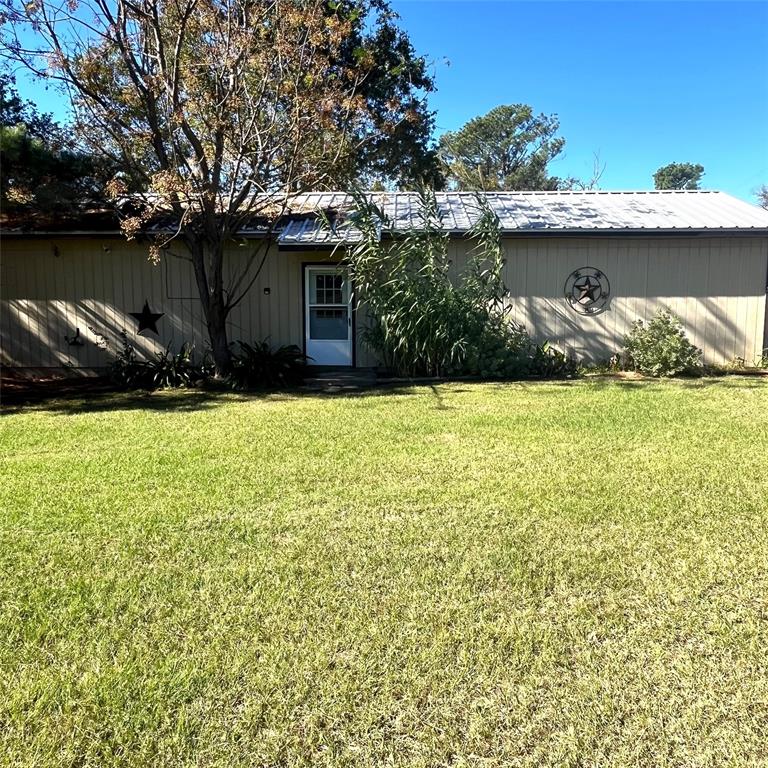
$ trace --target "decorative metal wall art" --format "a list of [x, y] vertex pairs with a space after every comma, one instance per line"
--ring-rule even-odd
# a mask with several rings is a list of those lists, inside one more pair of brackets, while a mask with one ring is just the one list
[[72, 336], [65, 334], [64, 338], [68, 346], [84, 346], [84, 342], [81, 336], [79, 328], [75, 328], [75, 332]]
[[157, 322], [166, 313], [152, 313], [147, 300], [143, 308], [140, 312], [133, 312], [129, 313], [132, 317], [136, 319], [138, 323], [137, 333], [141, 334], [143, 330], [148, 330], [158, 335]]
[[587, 315], [598, 314], [606, 309], [610, 298], [610, 284], [605, 274], [600, 270], [589, 266], [585, 266], [574, 271], [569, 275], [565, 283], [564, 291], [565, 299], [573, 310], [580, 314]]

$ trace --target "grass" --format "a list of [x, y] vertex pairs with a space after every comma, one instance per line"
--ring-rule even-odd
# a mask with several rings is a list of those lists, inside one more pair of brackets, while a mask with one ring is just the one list
[[0, 419], [0, 765], [17, 766], [711, 766], [768, 764], [768, 380], [729, 379], [658, 383], [590, 381], [502, 385], [447, 385], [346, 396], [248, 397], [187, 392], [72, 400], [7, 411]]

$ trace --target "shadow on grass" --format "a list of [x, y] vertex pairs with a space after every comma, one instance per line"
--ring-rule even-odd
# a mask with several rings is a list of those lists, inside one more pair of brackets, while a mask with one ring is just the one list
[[724, 388], [729, 389], [754, 389], [768, 386], [768, 378], [760, 375], [748, 376], [744, 375], [693, 377], [652, 378], [625, 378], [617, 376], [606, 375], [589, 377], [578, 380], [598, 389], [610, 388], [631, 391], [660, 391], [671, 385], [686, 389]]
[[139, 392], [108, 392], [87, 394], [67, 394], [42, 397], [12, 398], [11, 402], [4, 398], [1, 412], [3, 416], [18, 413], [40, 412], [64, 414], [96, 413], [116, 411], [133, 410], [164, 412], [190, 412], [208, 409], [232, 400], [232, 397], [217, 393], [193, 390], [181, 390], [177, 391]]
[[267, 401], [274, 402], [320, 398], [324, 399], [399, 396], [414, 394], [413, 386], [373, 385], [363, 387], [348, 387], [319, 390], [300, 388], [278, 391], [237, 391], [190, 389], [143, 391], [103, 391], [88, 393], [84, 392], [41, 395], [37, 393], [2, 398], [0, 405], [0, 416], [37, 412], [66, 415], [124, 411], [167, 412], [182, 413], [209, 410], [239, 402]]
[[[434, 384], [430, 384], [430, 390], [436, 402], [435, 406], [436, 410], [455, 410], [454, 406], [449, 406], [445, 404], [445, 401], [437, 386]], [[467, 391], [465, 390], [459, 390], [462, 391]]]
[[741, 389], [739, 390], [764, 388], [768, 387], [768, 377], [761, 375], [748, 376], [746, 375], [730, 375], [724, 377], [680, 380], [680, 385], [686, 388], [700, 388], [713, 385], [717, 385], [721, 388], [730, 389]]
[[661, 394], [669, 391], [671, 387], [686, 390], [698, 390], [725, 389], [745, 391], [749, 390], [768, 389], [768, 377], [759, 375], [749, 376], [742, 375], [692, 378], [629, 378], [618, 375], [607, 374], [573, 379], [523, 380], [485, 383], [494, 389], [519, 388], [529, 394], [540, 395], [544, 397], [560, 394], [569, 389], [585, 391], [608, 391], [638, 394]]
[[484, 385], [494, 390], [518, 389], [545, 395], [571, 388], [583, 388], [632, 392], [663, 392], [670, 383], [684, 389], [698, 390], [712, 388], [749, 390], [768, 387], [768, 377], [735, 376], [682, 379], [629, 379], [608, 375], [577, 379], [553, 380], [468, 381], [464, 379], [454, 380], [371, 383], [320, 388], [304, 387], [275, 392], [259, 391], [244, 392], [200, 389], [143, 391], [108, 391], [31, 394], [1, 398], [0, 415], [10, 415], [15, 413], [41, 412], [66, 415], [120, 411], [173, 412], [181, 413], [208, 410], [238, 402], [267, 401], [274, 402], [309, 399], [346, 399], [411, 396], [426, 392], [433, 397], [436, 410], [453, 410], [455, 406], [448, 405], [440, 388], [444, 385], [451, 386], [451, 395], [470, 391], [466, 385]]

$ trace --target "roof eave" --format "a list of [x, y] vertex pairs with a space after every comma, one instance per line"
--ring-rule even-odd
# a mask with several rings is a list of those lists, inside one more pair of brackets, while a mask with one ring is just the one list
[[18, 230], [0, 230], [0, 237], [53, 237], [76, 236], [97, 236], [124, 237], [124, 234], [119, 230]]
[[567, 236], [571, 237], [586, 236], [616, 236], [620, 235], [641, 236], [699, 236], [732, 235], [763, 236], [768, 234], [768, 228], [755, 228], [741, 227], [739, 228], [596, 228], [589, 229], [585, 228], [558, 229], [554, 228], [502, 230], [502, 237], [529, 236]]

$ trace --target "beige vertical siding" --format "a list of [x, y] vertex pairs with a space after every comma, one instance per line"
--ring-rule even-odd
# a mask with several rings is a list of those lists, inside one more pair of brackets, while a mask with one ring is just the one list
[[[768, 239], [753, 237], [623, 237], [579, 238], [534, 237], [506, 239], [505, 281], [511, 292], [512, 316], [539, 339], [547, 338], [581, 359], [603, 360], [622, 348], [622, 339], [635, 319], [648, 319], [658, 307], [666, 306], [681, 317], [690, 335], [710, 362], [727, 362], [738, 356], [753, 362], [761, 353], [766, 325], [766, 275], [768, 271]], [[54, 366], [95, 367], [107, 365], [119, 348], [122, 329], [145, 357], [186, 340], [205, 350], [207, 336], [190, 263], [167, 254], [157, 267], [147, 260], [146, 247], [116, 238], [93, 236], [46, 238], [4, 238], [0, 263], [0, 326], [3, 364], [36, 367]], [[230, 314], [229, 338], [303, 345], [303, 263], [328, 260], [322, 252], [286, 253], [273, 249], [247, 298]], [[586, 266], [600, 268], [610, 279], [612, 298], [607, 310], [596, 316], [580, 316], [569, 308], [563, 296], [564, 282], [573, 270]], [[136, 333], [136, 322], [128, 313], [141, 310], [145, 301], [164, 316], [158, 322], [159, 335]], [[452, 274], [459, 275], [466, 258], [467, 241], [451, 241]], [[371, 365], [376, 362], [359, 337], [365, 322], [362, 313], [357, 322], [356, 364]], [[243, 265], [252, 245], [232, 247], [231, 265]], [[71, 346], [65, 341], [79, 330], [83, 346]]]
[[[146, 247], [113, 237], [79, 237], [4, 239], [0, 261], [0, 306], [1, 360], [4, 365], [27, 367], [69, 366], [86, 368], [107, 366], [120, 346], [122, 329], [142, 356], [150, 357], [170, 344], [175, 350], [184, 342], [192, 342], [199, 351], [206, 349], [206, 330], [191, 263], [167, 254], [158, 266], [148, 261]], [[303, 263], [331, 261], [326, 253], [285, 253], [272, 249], [252, 289], [229, 316], [229, 335], [232, 340], [258, 341], [267, 340], [274, 345], [294, 344], [303, 347]], [[165, 313], [158, 323], [159, 336], [147, 331], [136, 334], [137, 323], [129, 312], [139, 312], [147, 300], [152, 311]], [[234, 246], [228, 259], [233, 268], [240, 269], [250, 257], [252, 245]], [[364, 366], [376, 363], [359, 338], [356, 347], [356, 364]], [[73, 338], [78, 330], [83, 346], [68, 344], [65, 337]], [[357, 322], [358, 338], [362, 329]]]
[[[702, 348], [706, 361], [723, 364], [739, 356], [750, 362], [757, 360], [763, 347], [766, 304], [766, 276], [768, 272], [768, 239], [743, 237], [597, 238], [510, 238], [505, 242], [505, 280], [511, 293], [513, 317], [539, 339], [549, 339], [582, 360], [602, 360], [621, 350], [624, 337], [636, 319], [648, 320], [658, 308], [667, 308], [680, 317], [694, 343]], [[610, 280], [612, 297], [605, 312], [590, 317], [574, 312], [564, 299], [564, 286], [569, 273], [587, 265], [602, 270]]]

